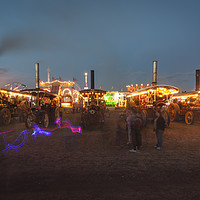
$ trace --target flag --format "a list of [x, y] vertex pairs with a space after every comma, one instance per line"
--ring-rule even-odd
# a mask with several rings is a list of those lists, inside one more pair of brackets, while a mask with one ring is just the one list
[[76, 82], [77, 81], [73, 76], [73, 82]]

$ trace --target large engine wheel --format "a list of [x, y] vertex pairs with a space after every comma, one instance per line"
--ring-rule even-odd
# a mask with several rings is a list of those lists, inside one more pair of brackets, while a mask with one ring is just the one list
[[171, 103], [168, 108], [168, 112], [170, 116], [170, 120], [173, 121], [178, 121], [179, 119], [178, 111], [180, 111], [180, 108], [178, 104], [176, 103]]
[[32, 128], [36, 122], [35, 123], [36, 119], [35, 121], [36, 118], [34, 114], [29, 114], [26, 116], [25, 123], [26, 127], [28, 128]]
[[44, 113], [42, 124], [45, 128], [47, 128], [49, 124], [49, 118], [47, 113]]
[[189, 125], [193, 124], [194, 120], [194, 113], [192, 111], [188, 111], [185, 115], [185, 123]]
[[164, 105], [165, 107], [165, 103], [161, 101], [162, 102], [157, 102], [156, 104], [156, 108], [160, 110], [160, 108], [161, 110]]
[[3, 108], [0, 113], [0, 118], [3, 125], [9, 125], [11, 121], [11, 113], [9, 109], [7, 108]]

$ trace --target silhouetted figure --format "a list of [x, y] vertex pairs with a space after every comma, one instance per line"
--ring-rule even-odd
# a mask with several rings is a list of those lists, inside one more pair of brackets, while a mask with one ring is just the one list
[[142, 144], [141, 132], [142, 126], [142, 120], [139, 114], [140, 113], [136, 113], [135, 118], [132, 122], [131, 126], [131, 130], [133, 145], [133, 149], [129, 150], [131, 152], [136, 152], [138, 149], [139, 151]]
[[156, 119], [154, 121], [154, 130], [156, 134], [157, 142], [157, 143], [154, 147], [159, 150], [162, 148], [163, 140], [163, 135], [166, 125], [165, 121], [161, 114], [158, 112], [156, 112], [155, 115], [156, 115]]

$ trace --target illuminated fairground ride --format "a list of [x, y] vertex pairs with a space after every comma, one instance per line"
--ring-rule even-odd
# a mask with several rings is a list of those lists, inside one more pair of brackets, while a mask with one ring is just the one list
[[81, 102], [81, 97], [79, 92], [80, 88], [78, 84], [76, 82], [72, 81], [65, 81], [55, 80], [55, 79], [51, 82], [46, 82], [40, 81], [40, 88], [61, 96], [61, 106], [62, 108], [66, 108], [79, 107], [79, 106]]
[[155, 110], [161, 110], [162, 108], [162, 114], [169, 126], [170, 120], [169, 114], [167, 111], [167, 107], [165, 107], [169, 104], [169, 100], [171, 95], [179, 92], [179, 90], [177, 87], [166, 85], [156, 85], [152, 86], [149, 86], [145, 88], [140, 89], [131, 93], [132, 94], [127, 95], [127, 108], [131, 108], [132, 107], [137, 108], [140, 112], [143, 119], [144, 126], [146, 124], [147, 120], [153, 120], [155, 116], [154, 117]]

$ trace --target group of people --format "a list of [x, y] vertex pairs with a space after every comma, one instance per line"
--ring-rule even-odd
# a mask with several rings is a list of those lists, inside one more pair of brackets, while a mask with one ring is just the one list
[[[142, 143], [142, 137], [141, 132], [143, 125], [142, 117], [140, 113], [139, 113], [137, 109], [132, 109], [127, 111], [126, 123], [127, 125], [127, 137], [128, 141], [127, 144], [132, 148], [128, 151], [131, 152], [136, 152], [141, 149]], [[155, 114], [154, 127], [153, 131], [155, 132], [157, 141], [156, 145], [154, 147], [155, 149], [160, 150], [162, 147], [163, 140], [162, 138], [166, 125], [165, 121], [160, 112], [156, 110]]]

